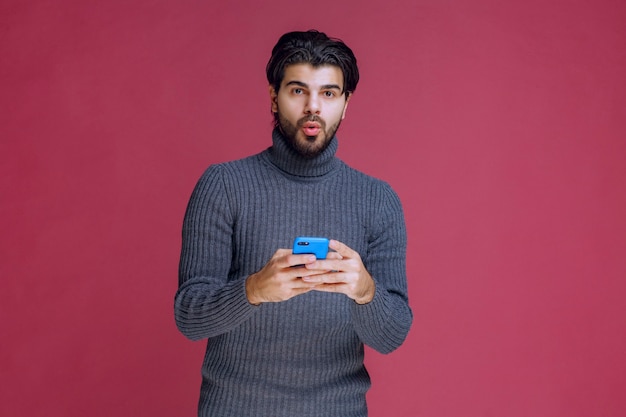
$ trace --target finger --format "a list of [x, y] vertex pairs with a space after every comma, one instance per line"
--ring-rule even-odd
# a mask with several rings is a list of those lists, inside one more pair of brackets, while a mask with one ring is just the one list
[[341, 293], [347, 295], [347, 286], [341, 283], [327, 283], [323, 284], [319, 284], [312, 288], [312, 290], [321, 292], [334, 293]]
[[282, 248], [277, 250], [272, 256], [270, 260], [276, 267], [281, 268], [286, 268], [290, 266], [290, 259], [288, 258], [292, 253], [290, 249], [282, 249]]
[[342, 242], [333, 239], [329, 241], [329, 247], [344, 257], [354, 257], [355, 254], [357, 254], [356, 252]]
[[316, 259], [315, 261], [305, 265], [307, 269], [314, 270], [326, 271], [340, 270], [339, 266], [343, 256], [337, 252], [328, 252], [326, 259]]
[[336, 284], [345, 283], [346, 275], [340, 272], [325, 271], [325, 272], [320, 274], [308, 275], [302, 276], [303, 281], [307, 282], [323, 284], [329, 284], [333, 285]]
[[309, 264], [305, 265], [306, 268], [312, 270], [327, 271], [325, 272], [336, 271], [347, 271], [351, 269], [351, 261], [348, 259], [344, 259], [342, 256], [341, 258], [321, 260], [317, 260]]
[[340, 253], [336, 252], [328, 252], [326, 259], [329, 260], [338, 260], [343, 259], [343, 257]]
[[325, 274], [331, 271], [327, 269], [309, 269], [306, 265], [299, 266], [293, 267], [291, 272], [295, 273], [296, 278], [312, 277]]
[[291, 267], [310, 264], [316, 261], [315, 255], [307, 254], [292, 254], [290, 250], [289, 252], [284, 258], [286, 263], [285, 267]]
[[294, 283], [292, 287], [292, 291], [305, 292], [310, 290], [314, 288], [320, 284], [316, 282], [309, 282], [302, 279], [297, 279]]
[[304, 283], [307, 287], [316, 285], [317, 283], [322, 282], [320, 279], [314, 277], [321, 274], [327, 273], [328, 271], [309, 270], [302, 266], [294, 266], [288, 271], [290, 284], [288, 285], [299, 286]]

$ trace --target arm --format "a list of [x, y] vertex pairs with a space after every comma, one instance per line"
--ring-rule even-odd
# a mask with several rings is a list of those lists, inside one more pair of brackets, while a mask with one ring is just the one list
[[229, 279], [232, 261], [232, 226], [235, 220], [231, 212], [226, 189], [220, 167], [215, 166], [208, 169], [196, 185], [189, 202], [183, 225], [182, 248], [179, 269], [179, 287], [175, 297], [175, 318], [178, 329], [189, 339], [196, 340], [215, 336], [232, 330], [250, 317], [256, 311], [254, 306], [266, 302], [280, 302], [311, 290], [315, 285], [301, 281], [300, 276], [325, 272], [291, 267], [314, 262], [316, 257], [308, 255], [294, 255], [290, 249], [278, 249], [262, 269], [248, 276]]
[[245, 291], [245, 277], [228, 280], [231, 265], [232, 237], [232, 217], [219, 166], [213, 166], [206, 171], [197, 183], [189, 202], [183, 223], [181, 256], [179, 267], [179, 287], [175, 297], [174, 307], [176, 324], [180, 331], [191, 340], [197, 340], [214, 336], [227, 332], [246, 320], [254, 311], [254, 307], [248, 302]]
[[371, 302], [362, 305], [356, 304], [352, 305], [353, 322], [356, 330], [363, 342], [381, 353], [388, 353], [398, 348], [404, 341], [412, 323], [412, 312], [408, 303], [408, 297], [406, 267], [406, 252], [407, 240], [405, 223], [400, 201], [396, 194], [388, 186], [382, 189], [386, 196], [378, 214], [377, 227], [370, 240], [368, 252], [365, 256], [365, 265], [375, 283], [375, 293]]
[[408, 304], [406, 276], [406, 234], [404, 220], [399, 200], [394, 192], [389, 187], [382, 189], [386, 194], [385, 202], [377, 213], [376, 226], [371, 234], [367, 252], [362, 259], [358, 253], [341, 242], [332, 240], [329, 246], [337, 252], [331, 253], [328, 260], [321, 260], [308, 265], [307, 268], [327, 269], [332, 272], [302, 278], [308, 282], [316, 284], [315, 290], [342, 293], [355, 301], [352, 307], [352, 316], [355, 330], [363, 342], [382, 353], [388, 353], [400, 346], [405, 339], [412, 322], [412, 313]]

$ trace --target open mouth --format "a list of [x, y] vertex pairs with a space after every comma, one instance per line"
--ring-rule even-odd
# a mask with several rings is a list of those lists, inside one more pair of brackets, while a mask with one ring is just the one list
[[316, 136], [320, 133], [321, 128], [320, 124], [317, 122], [308, 121], [308, 122], [303, 123], [302, 128], [303, 131], [306, 136]]

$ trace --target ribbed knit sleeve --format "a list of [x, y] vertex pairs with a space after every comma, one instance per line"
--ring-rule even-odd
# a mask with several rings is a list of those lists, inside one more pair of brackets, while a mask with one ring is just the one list
[[373, 208], [377, 208], [371, 241], [364, 261], [366, 269], [371, 273], [376, 285], [376, 291], [373, 301], [364, 305], [354, 304], [352, 308], [353, 324], [362, 342], [382, 353], [388, 353], [399, 347], [405, 339], [412, 323], [412, 313], [408, 304], [406, 280], [406, 252], [407, 240], [403, 213], [400, 201], [396, 194], [388, 185], [383, 183], [383, 186], [370, 192], [370, 202]]
[[175, 297], [175, 320], [180, 331], [189, 339], [196, 340], [212, 337], [227, 332], [247, 319], [252, 314], [255, 307], [249, 304], [245, 292], [245, 277], [228, 281], [232, 252], [232, 235], [228, 199], [228, 194], [225, 190], [220, 167], [216, 165], [209, 168], [197, 183], [190, 199], [183, 223], [182, 247], [179, 268], [179, 288]]

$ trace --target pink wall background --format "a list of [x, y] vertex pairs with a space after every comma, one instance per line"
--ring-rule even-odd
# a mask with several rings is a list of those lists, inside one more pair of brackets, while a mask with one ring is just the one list
[[368, 350], [367, 361], [375, 382], [369, 397], [372, 417], [585, 416], [626, 416], [626, 266], [626, 3], [620, 0], [567, 1], [425, 0], [222, 2], [145, 0], [96, 2], [3, 0], [0, 4], [0, 416], [192, 416], [195, 412], [204, 342], [190, 343], [174, 329], [172, 300], [176, 287], [182, 216], [194, 183], [208, 164], [250, 155], [269, 146], [271, 123], [264, 68], [273, 44], [284, 31], [316, 27], [346, 41], [356, 51], [363, 75], [340, 133], [340, 156], [353, 166], [390, 182], [402, 197], [408, 219], [410, 296], [416, 319], [406, 344], [387, 357]]

